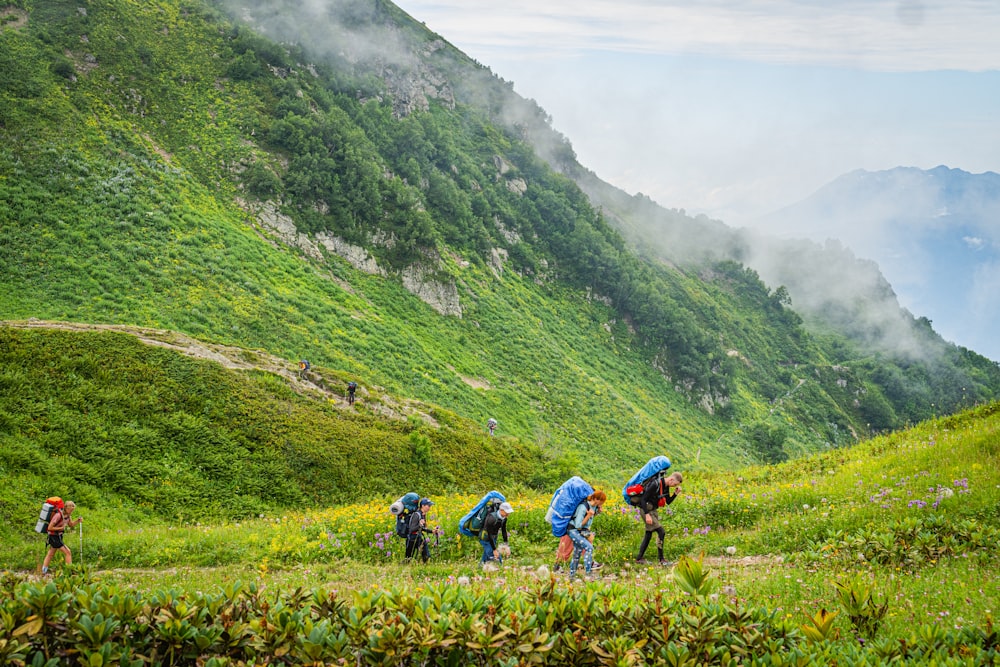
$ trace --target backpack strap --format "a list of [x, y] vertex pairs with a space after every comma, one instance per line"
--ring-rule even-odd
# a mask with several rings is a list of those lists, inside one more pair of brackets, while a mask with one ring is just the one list
[[[65, 517], [61, 508], [55, 507], [52, 515], [50, 518], [49, 525], [47, 531], [49, 534], [53, 534], [65, 531], [65, 524], [66, 522]], [[60, 521], [55, 527], [57, 529], [63, 529], [61, 530], [53, 530], [52, 524], [56, 514], [58, 514]]]

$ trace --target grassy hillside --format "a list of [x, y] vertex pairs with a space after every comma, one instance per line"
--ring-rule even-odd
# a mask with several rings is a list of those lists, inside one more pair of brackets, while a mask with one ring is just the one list
[[[15, 1], [3, 11], [0, 50], [6, 75], [0, 85], [0, 317], [134, 325], [170, 330], [294, 361], [304, 357], [332, 374], [482, 425], [490, 415], [500, 420], [500, 433], [543, 451], [548, 460], [575, 458], [580, 471], [607, 479], [663, 450], [689, 467], [728, 467], [840, 446], [871, 429], [889, 426], [897, 398], [882, 388], [901, 379], [877, 359], [857, 367], [842, 364], [843, 340], [810, 337], [784, 297], [735, 262], [685, 270], [636, 257], [571, 181], [553, 172], [518, 132], [492, 121], [499, 109], [475, 107], [494, 94], [469, 82], [492, 77], [387, 3], [346, 3], [358, 10], [347, 23], [386, 32], [429, 59], [392, 73], [367, 61], [271, 42], [202, 2], [101, 0], [87, 4]], [[1000, 379], [984, 372], [928, 373], [922, 366], [905, 379], [925, 388], [927, 374], [965, 389], [936, 399], [943, 412], [994, 398]], [[449, 73], [438, 93], [400, 106], [411, 86], [425, 90], [430, 64]], [[452, 297], [450, 316], [426, 292]], [[348, 50], [352, 42], [337, 31], [333, 43]], [[331, 471], [318, 485], [341, 488]]]
[[[314, 366], [306, 382], [279, 374], [264, 353], [234, 351], [245, 370], [225, 369], [216, 359], [204, 360], [142, 341], [129, 332], [0, 329], [0, 433], [5, 517], [23, 516], [35, 498], [58, 492], [89, 506], [162, 519], [245, 518], [256, 514], [402, 493], [400, 484], [417, 483], [429, 492], [495, 486], [509, 480], [523, 480], [543, 488], [566, 473], [565, 464], [555, 464], [538, 446], [509, 438], [487, 439], [481, 427], [447, 411], [426, 406], [427, 412], [397, 404], [374, 387], [363, 387], [354, 408], [341, 399], [346, 381], [322, 366]], [[11, 536], [17, 525], [5, 518], [0, 530]], [[154, 341], [170, 344], [174, 337], [163, 331]]]

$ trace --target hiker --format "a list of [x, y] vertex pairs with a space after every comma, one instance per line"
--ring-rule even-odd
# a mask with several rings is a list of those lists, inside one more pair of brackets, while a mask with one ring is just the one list
[[300, 380], [305, 378], [307, 373], [311, 367], [310, 363], [306, 360], [299, 360], [298, 367], [298, 376]]
[[355, 401], [355, 394], [357, 387], [357, 382], [352, 381], [347, 384], [347, 390], [348, 394], [347, 398], [349, 405], [353, 405]]
[[[649, 484], [649, 488], [644, 490], [639, 506], [640, 511], [644, 524], [644, 536], [636, 560], [637, 564], [650, 564], [644, 557], [654, 532], [657, 536], [658, 561], [660, 565], [668, 565], [663, 552], [665, 531], [659, 521], [658, 510], [661, 505], [668, 505], [674, 501], [681, 492], [680, 485], [683, 480], [681, 473], [675, 472], [662, 480], [662, 490], [660, 482]], [[675, 490], [671, 494], [670, 489]]]
[[498, 423], [497, 420], [491, 417], [487, 423], [488, 430], [491, 437], [493, 436]]
[[508, 544], [509, 540], [507, 528], [507, 518], [513, 510], [512, 505], [508, 502], [503, 502], [496, 512], [489, 513], [486, 517], [480, 542], [483, 547], [483, 555], [481, 559], [482, 564], [495, 560], [502, 563], [502, 555], [498, 552], [497, 539], [498, 535], [502, 534], [504, 546]]
[[56, 551], [61, 551], [64, 556], [64, 562], [67, 566], [72, 563], [72, 557], [70, 549], [63, 542], [64, 533], [67, 528], [76, 526], [82, 522], [82, 517], [71, 521], [70, 517], [76, 506], [73, 501], [67, 501], [62, 509], [54, 508], [47, 530], [47, 543], [49, 548], [42, 564], [42, 573], [46, 575], [49, 571], [49, 564]]
[[405, 558], [408, 560], [415, 556], [418, 549], [420, 550], [422, 562], [426, 563], [430, 558], [429, 546], [422, 533], [433, 533], [434, 531], [428, 528], [426, 518], [430, 508], [434, 503], [428, 498], [421, 498], [418, 509], [412, 513], [409, 520], [408, 533], [406, 544]]
[[596, 490], [578, 505], [567, 527], [567, 533], [572, 541], [574, 547], [569, 572], [570, 580], [575, 576], [582, 554], [586, 576], [589, 578], [593, 565], [593, 534], [591, 527], [593, 519], [600, 511], [607, 498], [605, 492]]

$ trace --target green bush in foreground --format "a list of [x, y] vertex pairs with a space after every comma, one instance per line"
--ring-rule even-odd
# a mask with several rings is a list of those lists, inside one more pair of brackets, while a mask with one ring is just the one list
[[[623, 583], [564, 585], [543, 569], [515, 589], [463, 581], [403, 589], [367, 588], [344, 594], [324, 589], [271, 593], [256, 585], [230, 584], [214, 593], [161, 591], [148, 594], [74, 575], [39, 584], [8, 581], [0, 605], [0, 660], [5, 664], [165, 665], [338, 664], [367, 665], [767, 665], [874, 664], [896, 661], [918, 664], [991, 665], [1000, 659], [998, 634], [988, 620], [984, 626], [950, 630], [937, 626], [918, 626], [903, 640], [878, 642], [833, 636], [823, 624], [800, 627], [773, 611], [711, 596], [635, 588]], [[700, 570], [700, 564], [687, 563], [687, 572]]]

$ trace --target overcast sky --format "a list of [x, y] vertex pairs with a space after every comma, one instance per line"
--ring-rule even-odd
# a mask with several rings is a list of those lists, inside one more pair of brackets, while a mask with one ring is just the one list
[[399, 7], [513, 85], [516, 92], [537, 101], [553, 118], [553, 127], [569, 138], [582, 164], [629, 193], [642, 192], [667, 207], [707, 214], [735, 226], [804, 198], [834, 178], [855, 169], [881, 170], [899, 166], [930, 168], [942, 164], [976, 173], [1000, 170], [1000, 0], [713, 0], [395, 0]]

